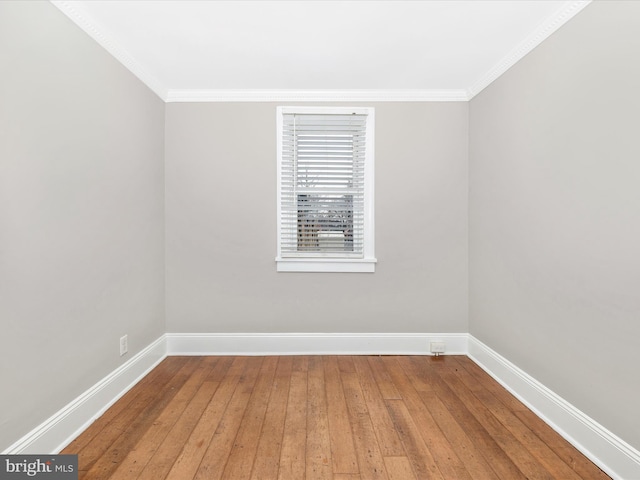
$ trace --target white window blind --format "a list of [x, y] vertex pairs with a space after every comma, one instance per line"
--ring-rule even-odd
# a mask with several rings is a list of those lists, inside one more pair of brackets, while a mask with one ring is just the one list
[[373, 152], [367, 151], [372, 148], [371, 109], [333, 109], [328, 113], [312, 109], [282, 108], [279, 127], [279, 259], [345, 260], [371, 260], [372, 244], [371, 232], [373, 219], [371, 212], [372, 202], [369, 191], [372, 187], [372, 166], [369, 160]]

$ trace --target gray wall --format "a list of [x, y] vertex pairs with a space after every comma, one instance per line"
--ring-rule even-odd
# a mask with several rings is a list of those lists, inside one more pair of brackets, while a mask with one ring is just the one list
[[640, 419], [638, 415], [640, 348], [640, 98], [637, 91], [640, 80], [640, 2], [594, 2], [474, 99], [470, 103], [470, 332], [633, 446], [640, 449]]
[[464, 103], [387, 103], [374, 105], [376, 118], [376, 241], [377, 271], [373, 274], [277, 273], [275, 264], [276, 248], [276, 103], [232, 103], [224, 104], [167, 104], [166, 115], [167, 329], [171, 332], [467, 332], [467, 147], [468, 105]]
[[[121, 65], [48, 2], [1, 2], [0, 9], [0, 251], [0, 452], [94, 384], [164, 332], [163, 148], [164, 104]], [[119, 358], [118, 338], [129, 333], [129, 355]]]

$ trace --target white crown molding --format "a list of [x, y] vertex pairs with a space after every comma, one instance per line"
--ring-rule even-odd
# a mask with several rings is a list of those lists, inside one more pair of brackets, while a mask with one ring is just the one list
[[387, 89], [371, 90], [358, 89], [348, 90], [304, 90], [248, 89], [244, 90], [202, 89], [176, 90], [168, 90], [166, 102], [361, 102], [448, 102], [469, 101], [468, 95], [465, 90], [391, 90]]
[[166, 342], [164, 334], [147, 347], [68, 404], [48, 419], [6, 449], [2, 454], [29, 454], [58, 453], [145, 376], [166, 357]]
[[468, 334], [460, 333], [431, 334], [427, 333], [194, 333], [190, 334], [166, 333], [168, 355], [353, 355], [379, 354], [416, 355], [429, 355], [429, 341], [442, 341], [446, 344], [445, 354], [466, 355]]
[[141, 65], [120, 45], [108, 34], [106, 30], [93, 19], [87, 18], [86, 14], [79, 11], [75, 8], [66, 0], [50, 0], [50, 2], [69, 18], [132, 73], [157, 95], [163, 100], [166, 100], [167, 94], [167, 90], [156, 77], [151, 74]]
[[573, 0], [567, 2], [554, 14], [548, 18], [522, 42], [512, 50], [494, 66], [475, 82], [468, 90], [467, 95], [470, 100], [493, 82], [540, 44], [583, 9], [590, 4], [592, 0]]
[[469, 334], [468, 343], [468, 356], [504, 387], [525, 404], [538, 416], [609, 475], [616, 479], [640, 479], [640, 452], [595, 421], [512, 363]]

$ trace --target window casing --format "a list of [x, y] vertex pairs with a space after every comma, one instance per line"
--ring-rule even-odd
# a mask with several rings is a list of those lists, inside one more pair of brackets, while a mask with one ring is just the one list
[[374, 108], [278, 107], [277, 112], [278, 201], [278, 249], [276, 261], [278, 271], [339, 272], [375, 272], [373, 198], [374, 176]]

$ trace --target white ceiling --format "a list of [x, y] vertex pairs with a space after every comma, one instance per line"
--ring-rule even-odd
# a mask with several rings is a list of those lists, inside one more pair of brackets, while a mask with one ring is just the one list
[[351, 98], [356, 99], [468, 100], [536, 46], [588, 4], [588, 0], [408, 1], [325, 0], [269, 1], [195, 1], [145, 0], [51, 1], [166, 101], [277, 99], [281, 97], [313, 100]]

